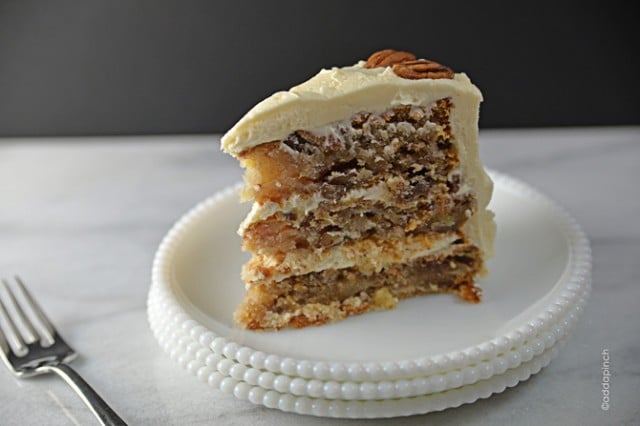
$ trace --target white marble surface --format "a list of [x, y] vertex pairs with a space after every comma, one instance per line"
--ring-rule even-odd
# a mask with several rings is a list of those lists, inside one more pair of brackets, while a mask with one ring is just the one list
[[[159, 349], [146, 324], [145, 303], [154, 251], [173, 221], [189, 208], [217, 190], [240, 179], [241, 172], [235, 161], [219, 152], [215, 137], [208, 136], [26, 140], [0, 139], [0, 276], [20, 273], [70, 343], [82, 354], [74, 365], [131, 425], [176, 425], [207, 424], [232, 425], [362, 424], [366, 421], [340, 421], [287, 414], [238, 401], [206, 386], [178, 367]], [[574, 425], [638, 424], [640, 417], [640, 309], [640, 223], [640, 127], [485, 131], [481, 133], [482, 155], [486, 165], [524, 179], [564, 205], [581, 223], [591, 240], [594, 254], [594, 291], [584, 316], [557, 359], [532, 379], [490, 399], [438, 413], [397, 420], [403, 424], [519, 424], [526, 425], [557, 424]], [[0, 425], [90, 425], [96, 423], [81, 402], [59, 379], [46, 377], [23, 382], [16, 379], [0, 368]], [[602, 349], [610, 350], [612, 379], [611, 408], [607, 413], [601, 410]]]

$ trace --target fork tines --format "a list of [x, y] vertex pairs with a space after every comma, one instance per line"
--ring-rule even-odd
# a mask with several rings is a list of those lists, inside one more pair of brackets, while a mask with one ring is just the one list
[[15, 276], [15, 285], [11, 286], [7, 279], [2, 279], [2, 288], [0, 292], [0, 344], [9, 344], [17, 354], [24, 351], [26, 345], [39, 341], [45, 346], [53, 343], [53, 327], [40, 307], [31, 295], [20, 278]]

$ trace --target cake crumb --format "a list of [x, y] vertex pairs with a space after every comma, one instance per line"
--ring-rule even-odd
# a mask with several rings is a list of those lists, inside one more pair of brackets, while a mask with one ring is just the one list
[[387, 288], [381, 288], [376, 290], [373, 296], [373, 303], [376, 308], [385, 309], [394, 309], [396, 306], [397, 300], [391, 293]]

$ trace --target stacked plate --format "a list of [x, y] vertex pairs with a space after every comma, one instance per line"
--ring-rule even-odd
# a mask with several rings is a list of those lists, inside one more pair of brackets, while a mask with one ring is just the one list
[[559, 207], [531, 188], [504, 175], [493, 173], [495, 188], [491, 209], [495, 211], [498, 228], [494, 259], [489, 264], [490, 274], [480, 285], [485, 292], [482, 304], [468, 305], [448, 295], [427, 296], [401, 302], [396, 310], [371, 313], [326, 326], [274, 332], [250, 332], [233, 327], [232, 313], [242, 297], [244, 287], [238, 273], [246, 257], [240, 253], [236, 227], [249, 208], [237, 202], [237, 187], [228, 189], [196, 206], [171, 229], [156, 254], [148, 303], [149, 323], [162, 348], [180, 365], [211, 386], [256, 404], [303, 414], [334, 417], [389, 417], [438, 411], [487, 397], [534, 375], [555, 356], [584, 307], [590, 291], [591, 258], [588, 242], [576, 223]]

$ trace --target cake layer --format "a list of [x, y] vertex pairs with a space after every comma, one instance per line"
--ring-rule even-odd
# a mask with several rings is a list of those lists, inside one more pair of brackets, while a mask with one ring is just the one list
[[377, 272], [389, 264], [410, 261], [416, 258], [434, 254], [448, 249], [452, 243], [465, 238], [462, 234], [455, 232], [445, 233], [419, 234], [411, 235], [399, 240], [372, 237], [367, 239], [343, 244], [325, 249], [300, 249], [280, 255], [254, 254], [248, 263], [243, 266], [242, 278], [248, 286], [263, 284], [274, 281], [281, 281], [291, 276], [302, 275], [327, 269], [341, 269], [351, 267], [357, 267], [364, 272]]
[[[259, 221], [265, 220], [278, 213], [294, 216], [299, 220], [311, 212], [328, 202], [322, 194], [318, 192], [303, 198], [300, 194], [296, 194], [284, 200], [277, 202], [267, 201], [261, 204], [257, 203], [253, 203], [250, 211], [241, 224], [238, 231], [238, 235], [243, 235], [246, 228]], [[378, 201], [388, 203], [394, 203], [403, 202], [405, 201], [393, 196], [395, 182], [392, 178], [390, 182], [382, 182], [376, 185], [366, 188], [357, 188], [349, 190], [339, 200], [331, 200], [331, 203], [351, 203], [361, 201]]]
[[404, 202], [400, 200], [386, 200], [348, 199], [335, 203], [324, 201], [307, 213], [285, 212], [278, 211], [265, 219], [252, 223], [243, 229], [243, 249], [256, 253], [275, 254], [310, 248], [328, 248], [342, 243], [374, 237], [399, 240], [410, 234], [449, 232], [456, 231], [475, 212], [475, 199], [472, 193], [452, 194], [446, 184], [431, 185], [427, 196], [418, 201]]
[[280, 203], [295, 195], [306, 198], [318, 193], [330, 200], [338, 200], [354, 189], [370, 188], [384, 182], [395, 197], [410, 200], [423, 196], [433, 182], [445, 182], [449, 179], [460, 179], [459, 175], [449, 175], [458, 165], [457, 149], [451, 141], [449, 119], [452, 106], [450, 100], [445, 98], [425, 106], [397, 106], [376, 114], [366, 112], [354, 115], [349, 119], [334, 123], [322, 129], [294, 131], [282, 140], [265, 143], [240, 153], [240, 162], [247, 170], [245, 176], [246, 186], [244, 196], [261, 204], [268, 202]]
[[467, 243], [454, 244], [449, 253], [416, 258], [409, 262], [390, 265], [376, 272], [362, 270], [358, 268], [330, 269], [289, 278], [283, 281], [249, 287], [245, 298], [236, 312], [236, 321], [247, 329], [277, 329], [287, 326], [300, 327], [318, 325], [376, 309], [392, 309], [398, 300], [426, 293], [452, 293], [469, 302], [477, 302], [481, 299], [479, 290], [474, 284], [473, 278], [482, 268], [481, 254], [477, 247]]

